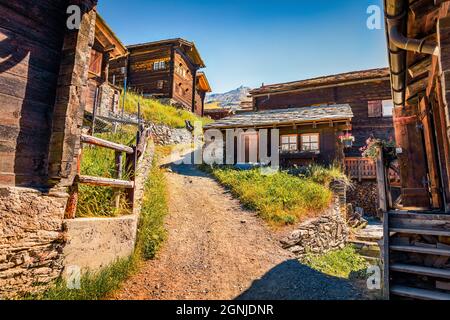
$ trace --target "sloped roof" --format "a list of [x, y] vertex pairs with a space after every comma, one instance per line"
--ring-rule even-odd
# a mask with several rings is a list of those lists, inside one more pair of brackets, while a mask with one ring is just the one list
[[304, 89], [310, 89], [321, 86], [325, 86], [342, 85], [351, 82], [360, 82], [378, 80], [390, 80], [390, 73], [389, 68], [381, 68], [379, 69], [374, 69], [344, 73], [340, 74], [326, 76], [291, 82], [268, 85], [264, 85], [261, 87], [250, 91], [251, 95], [269, 94], [270, 93], [281, 92]]
[[316, 106], [297, 108], [249, 112], [235, 115], [230, 117], [224, 118], [211, 124], [205, 126], [204, 129], [238, 128], [243, 127], [252, 127], [296, 124], [312, 122], [343, 120], [349, 120], [354, 117], [350, 106], [347, 104], [342, 104], [340, 105], [332, 105]]
[[121, 41], [110, 27], [101, 16], [97, 13], [96, 24], [95, 35], [96, 39], [101, 45], [105, 47], [105, 48], [109, 46], [115, 48], [111, 52], [112, 59], [122, 56], [127, 55], [128, 51]]
[[138, 44], [130, 45], [127, 46], [127, 50], [140, 49], [148, 47], [164, 45], [171, 44], [178, 44], [186, 46], [190, 48], [190, 51], [186, 53], [192, 60], [196, 64], [200, 66], [200, 68], [205, 68], [205, 64], [200, 55], [194, 43], [181, 38], [175, 38], [173, 39], [169, 39], [150, 42]]

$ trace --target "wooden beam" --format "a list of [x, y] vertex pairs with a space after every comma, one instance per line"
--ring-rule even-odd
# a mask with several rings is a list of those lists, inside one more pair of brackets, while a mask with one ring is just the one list
[[128, 154], [132, 154], [134, 152], [133, 148], [123, 145], [112, 142], [99, 138], [83, 134], [81, 136], [81, 140], [84, 144], [85, 143], [114, 150], [117, 151], [124, 152]]
[[408, 85], [406, 91], [408, 98], [414, 97], [416, 95], [421, 92], [426, 90], [428, 83], [428, 77], [424, 77], [424, 78], [411, 82]]
[[416, 62], [409, 67], [408, 70], [409, 73], [412, 78], [415, 78], [429, 72], [432, 63], [432, 59], [429, 57], [427, 57], [423, 59]]
[[99, 177], [85, 176], [80, 175], [79, 177], [78, 175], [78, 182], [82, 184], [85, 184], [95, 186], [109, 187], [120, 188], [133, 189], [134, 187], [134, 183], [133, 181], [129, 181]]

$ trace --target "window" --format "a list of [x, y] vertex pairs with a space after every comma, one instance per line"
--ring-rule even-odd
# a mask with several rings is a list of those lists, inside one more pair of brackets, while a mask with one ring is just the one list
[[158, 80], [157, 83], [157, 89], [161, 90], [162, 89], [164, 88], [164, 81], [162, 80]]
[[382, 115], [382, 111], [383, 107], [382, 102], [381, 100], [375, 100], [373, 101], [368, 101], [368, 117], [381, 117]]
[[393, 115], [393, 109], [394, 105], [393, 104], [393, 100], [383, 100], [382, 103], [382, 109], [383, 117], [392, 117]]
[[158, 61], [154, 62], [153, 66], [153, 70], [155, 71], [160, 70], [162, 70], [166, 68], [165, 63], [165, 61]]
[[297, 135], [284, 135], [282, 136], [281, 137], [281, 148], [282, 152], [298, 151], [298, 146]]
[[302, 134], [301, 137], [301, 149], [302, 151], [311, 152], [319, 151], [319, 134], [317, 133], [313, 133], [311, 134]]

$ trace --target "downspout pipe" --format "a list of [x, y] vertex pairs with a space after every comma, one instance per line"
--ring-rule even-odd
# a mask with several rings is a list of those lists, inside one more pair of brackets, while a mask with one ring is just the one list
[[390, 39], [395, 46], [400, 49], [413, 52], [422, 54], [437, 55], [439, 54], [439, 47], [435, 44], [426, 43], [426, 39], [414, 39], [405, 37], [400, 30], [402, 21], [398, 18], [387, 18], [387, 23], [388, 23]]

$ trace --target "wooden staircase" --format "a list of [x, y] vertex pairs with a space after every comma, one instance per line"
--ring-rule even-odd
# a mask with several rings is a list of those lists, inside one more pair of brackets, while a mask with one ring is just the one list
[[384, 269], [385, 297], [393, 299], [446, 300], [450, 300], [450, 215], [442, 214], [399, 211], [392, 211], [385, 214], [384, 223], [383, 255]]

